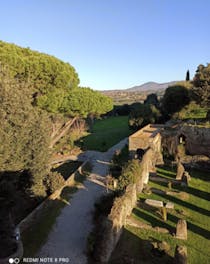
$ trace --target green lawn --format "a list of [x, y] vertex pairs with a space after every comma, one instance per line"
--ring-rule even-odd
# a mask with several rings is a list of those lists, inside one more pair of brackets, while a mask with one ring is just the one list
[[110, 117], [106, 119], [98, 120], [94, 123], [91, 133], [81, 139], [79, 143], [80, 143], [85, 150], [93, 150], [106, 151], [111, 147], [116, 144], [121, 140], [128, 136], [133, 132], [129, 129], [128, 124], [128, 116], [120, 116], [116, 117]]
[[[174, 233], [177, 222], [180, 218], [187, 220], [188, 230], [188, 240], [184, 241], [177, 239], [170, 234], [157, 233], [153, 228], [148, 230], [126, 226], [124, 233], [117, 248], [114, 253], [116, 257], [119, 252], [124, 250], [134, 258], [134, 263], [161, 263], [171, 263], [171, 257], [174, 257], [175, 245], [186, 245], [188, 252], [188, 260], [190, 264], [195, 264], [200, 263], [205, 264], [210, 263], [210, 210], [210, 206], [209, 202], [210, 198], [210, 175], [207, 173], [202, 173], [194, 170], [190, 172], [192, 178], [188, 187], [172, 186], [171, 192], [180, 192], [174, 195], [158, 194], [151, 193], [151, 195], [141, 194], [139, 196], [140, 203], [138, 205], [133, 211], [133, 217], [137, 220], [149, 224], [154, 227], [158, 226], [169, 229], [171, 233]], [[143, 201], [146, 197], [147, 198], [173, 202], [175, 207], [174, 210], [168, 210], [168, 218], [167, 222], [164, 222], [161, 217], [159, 209], [145, 208]], [[166, 256], [162, 259], [151, 254], [151, 243], [155, 241], [163, 241], [163, 240], [170, 244], [171, 249]], [[175, 178], [175, 170], [173, 170], [168, 167], [158, 169], [158, 175], [170, 180]], [[165, 191], [170, 191], [166, 183], [159, 183], [150, 181], [149, 185], [154, 188]], [[143, 257], [144, 262], [138, 261]], [[151, 262], [148, 262], [151, 255]]]

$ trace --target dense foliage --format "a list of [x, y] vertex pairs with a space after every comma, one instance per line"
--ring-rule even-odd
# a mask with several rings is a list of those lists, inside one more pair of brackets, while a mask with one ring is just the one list
[[16, 45], [7, 43], [0, 41], [0, 59], [1, 65], [7, 65], [11, 77], [16, 79], [30, 82], [33, 85], [29, 88], [33, 89], [35, 99], [41, 95], [47, 95], [53, 97], [59, 90], [60, 94], [67, 92], [68, 90], [78, 86], [79, 82], [78, 76], [74, 68], [70, 64], [62, 62], [62, 61], [52, 56], [46, 54], [33, 51], [28, 48], [21, 48]]
[[198, 66], [196, 73], [193, 80], [193, 90], [192, 88], [196, 100], [201, 106], [210, 107], [210, 64], [207, 64], [207, 66], [201, 65]]
[[0, 165], [1, 171], [12, 171], [27, 170], [32, 178], [33, 184], [32, 191], [38, 195], [44, 195], [43, 189], [42, 180], [48, 169], [48, 156], [49, 134], [49, 127], [48, 129], [49, 120], [44, 112], [32, 106], [31, 101], [32, 99], [29, 93], [29, 84], [10, 79], [7, 74], [0, 72], [0, 120], [1, 125], [0, 130], [0, 137], [1, 141], [0, 150]]
[[[0, 139], [0, 198], [1, 202], [0, 211], [0, 219], [1, 227], [6, 230], [8, 219], [13, 217], [13, 207], [17, 208], [22, 201], [28, 203], [25, 208], [20, 210], [30, 210], [37, 203], [37, 199], [42, 199], [48, 194], [52, 192], [63, 184], [63, 180], [59, 174], [50, 173], [50, 153], [49, 148], [54, 146], [70, 129], [76, 120], [90, 116], [98, 116], [112, 110], [112, 101], [107, 97], [88, 88], [80, 88], [78, 76], [74, 68], [69, 64], [49, 55], [30, 50], [29, 48], [23, 48], [0, 41]], [[14, 227], [11, 220], [4, 238], [0, 237], [0, 251], [4, 250], [2, 245], [9, 249], [14, 250], [13, 243], [10, 238], [10, 232]], [[8, 204], [6, 197], [10, 197], [13, 202]], [[18, 192], [18, 198], [16, 203], [14, 203], [14, 197]]]
[[111, 110], [113, 106], [112, 101], [110, 98], [103, 95], [100, 92], [94, 91], [89, 88], [84, 88], [80, 87], [82, 88], [75, 89], [64, 98], [63, 107], [60, 109], [62, 112], [70, 114], [72, 116], [78, 116], [86, 118], [89, 115], [99, 116]]
[[129, 116], [129, 126], [134, 129], [137, 129], [146, 125], [150, 123], [155, 123], [159, 120], [160, 114], [160, 112], [156, 106], [152, 104], [145, 104], [137, 103], [139, 104], [135, 104], [135, 105], [132, 109]]
[[22, 81], [26, 81], [31, 84], [29, 88], [33, 99], [33, 104], [38, 106], [41, 108], [46, 110], [51, 113], [62, 113], [71, 116], [80, 115], [86, 117], [89, 113], [100, 114], [110, 111], [113, 108], [111, 99], [103, 95], [88, 88], [79, 88], [79, 78], [74, 68], [68, 63], [66, 63], [52, 56], [46, 54], [33, 51], [28, 48], [22, 48], [18, 46], [0, 41], [0, 61], [2, 68], [5, 64], [9, 71], [10, 77]]
[[141, 176], [141, 165], [139, 161], [140, 160], [129, 160], [127, 164], [123, 167], [121, 175], [119, 178], [118, 186], [119, 190], [124, 190], [126, 187], [127, 186], [132, 183], [136, 183], [137, 179], [137, 178]]
[[190, 97], [189, 90], [183, 85], [178, 84], [167, 88], [164, 95], [162, 103], [162, 110], [165, 115], [172, 116], [174, 113], [179, 111], [190, 102]]
[[159, 108], [159, 101], [157, 95], [153, 93], [152, 93], [150, 94], [149, 94], [144, 102], [144, 104], [148, 104], [153, 105], [157, 108]]

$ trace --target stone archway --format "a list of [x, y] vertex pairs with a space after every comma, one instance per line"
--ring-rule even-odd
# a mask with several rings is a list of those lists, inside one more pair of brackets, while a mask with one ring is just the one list
[[137, 159], [142, 160], [142, 158], [145, 152], [145, 150], [141, 148], [138, 148], [136, 151]]
[[185, 145], [186, 143], [186, 136], [184, 134], [180, 134], [178, 137], [178, 144], [182, 144]]

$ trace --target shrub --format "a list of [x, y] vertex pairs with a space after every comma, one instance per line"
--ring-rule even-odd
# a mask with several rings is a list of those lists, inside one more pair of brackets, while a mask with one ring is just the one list
[[48, 195], [52, 194], [54, 192], [60, 188], [61, 188], [61, 186], [65, 184], [65, 181], [62, 175], [59, 173], [55, 171], [53, 172], [51, 171], [47, 176], [44, 182], [46, 187], [46, 191]]
[[119, 151], [116, 151], [113, 157], [113, 159], [112, 159], [114, 164], [117, 165], [121, 166], [126, 162], [128, 161], [129, 152], [128, 149], [128, 145], [124, 145], [126, 146], [124, 147]]
[[127, 186], [131, 183], [135, 183], [137, 182], [137, 178], [140, 177], [141, 173], [141, 165], [139, 161], [137, 160], [131, 160], [123, 167], [121, 176], [119, 178], [118, 186], [119, 190], [124, 190], [126, 186]]
[[164, 95], [162, 102], [162, 112], [164, 115], [165, 116], [171, 117], [174, 113], [178, 112], [184, 107], [189, 104], [190, 100], [190, 93], [188, 88], [184, 85], [177, 84], [177, 85], [172, 86], [167, 88]]

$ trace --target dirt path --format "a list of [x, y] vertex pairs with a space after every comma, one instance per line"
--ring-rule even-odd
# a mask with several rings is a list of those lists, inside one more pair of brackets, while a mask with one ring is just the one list
[[93, 165], [93, 170], [89, 177], [84, 183], [84, 187], [77, 191], [70, 201], [70, 205], [64, 207], [53, 228], [48, 237], [47, 241], [40, 250], [36, 257], [68, 258], [69, 258], [69, 264], [83, 264], [87, 263], [86, 255], [85, 254], [87, 237], [92, 227], [92, 216], [91, 214], [94, 209], [94, 202], [107, 191], [103, 183], [104, 181], [104, 177], [108, 174], [109, 163], [116, 149], [121, 149], [127, 142], [126, 138], [104, 153], [93, 151], [88, 151], [83, 155], [83, 159], [89, 159]]

